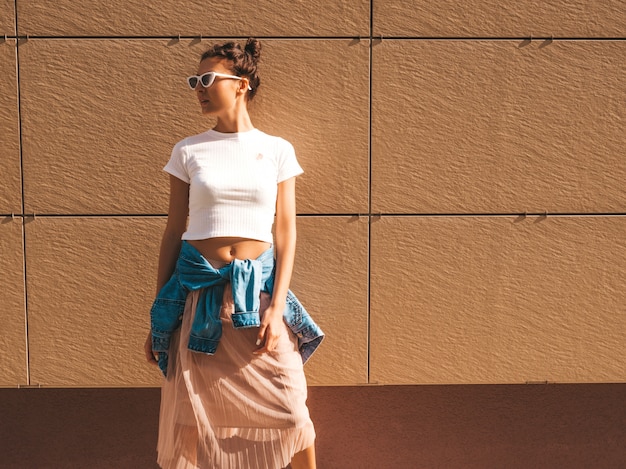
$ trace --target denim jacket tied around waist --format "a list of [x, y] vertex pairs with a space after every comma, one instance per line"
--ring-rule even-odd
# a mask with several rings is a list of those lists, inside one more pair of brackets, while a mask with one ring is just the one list
[[[190, 291], [201, 289], [189, 337], [188, 348], [193, 351], [209, 354], [215, 354], [222, 332], [220, 313], [225, 284], [230, 281], [233, 294], [234, 308], [232, 319], [234, 328], [260, 327], [260, 292], [266, 292], [272, 295], [275, 267], [272, 247], [255, 259], [235, 260], [221, 268], [216, 269], [203, 257], [201, 253], [187, 242], [183, 242], [173, 275], [158, 293], [151, 309], [152, 350], [157, 353], [160, 370], [166, 375], [168, 360], [168, 353], [171, 335], [181, 324], [187, 296]], [[298, 338], [298, 347], [304, 364], [324, 339], [324, 334], [293, 293], [288, 290], [283, 318], [290, 329]]]

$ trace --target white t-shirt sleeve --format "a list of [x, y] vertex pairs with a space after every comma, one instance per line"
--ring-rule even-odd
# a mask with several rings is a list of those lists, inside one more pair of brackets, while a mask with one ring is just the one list
[[304, 172], [302, 168], [299, 164], [296, 157], [294, 148], [292, 144], [284, 140], [283, 141], [283, 148], [279, 158], [278, 166], [277, 183], [282, 182], [292, 177], [300, 175]]
[[187, 154], [185, 140], [183, 140], [175, 145], [173, 149], [169, 160], [163, 169], [166, 172], [189, 184], [190, 182], [190, 178], [188, 173], [186, 164], [187, 160]]

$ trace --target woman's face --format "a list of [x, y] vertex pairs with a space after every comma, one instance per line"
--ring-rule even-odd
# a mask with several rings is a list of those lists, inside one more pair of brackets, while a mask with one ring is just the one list
[[[195, 92], [200, 104], [203, 114], [220, 116], [219, 115], [230, 111], [234, 111], [238, 96], [243, 99], [243, 94], [240, 89], [243, 83], [239, 80], [221, 77], [217, 76], [212, 84], [207, 88], [203, 87], [199, 82], [196, 87]], [[196, 74], [199, 76], [211, 71], [230, 75], [234, 74], [224, 64], [224, 59], [213, 57], [204, 60], [200, 63]]]

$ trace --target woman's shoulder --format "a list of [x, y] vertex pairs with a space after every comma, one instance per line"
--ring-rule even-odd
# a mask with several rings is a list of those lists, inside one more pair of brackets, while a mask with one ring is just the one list
[[191, 145], [195, 143], [201, 143], [203, 140], [206, 141], [206, 136], [205, 138], [206, 131], [198, 134], [185, 137], [178, 141], [174, 145], [174, 150], [179, 150], [187, 146]]
[[290, 151], [293, 149], [293, 145], [289, 141], [284, 138], [280, 136], [274, 135], [269, 134], [257, 129], [257, 137], [259, 141], [263, 141], [269, 145], [271, 145], [278, 150], [283, 151]]

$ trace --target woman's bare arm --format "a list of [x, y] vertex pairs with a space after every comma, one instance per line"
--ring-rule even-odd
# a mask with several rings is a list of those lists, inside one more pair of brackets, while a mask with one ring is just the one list
[[181, 239], [182, 235], [186, 229], [187, 224], [189, 197], [189, 185], [183, 181], [170, 174], [170, 192], [167, 224], [161, 242], [157, 275], [157, 293], [167, 282], [173, 273], [182, 242]]
[[264, 346], [255, 353], [268, 352], [274, 350], [280, 334], [287, 294], [292, 276], [296, 245], [296, 216], [295, 183], [297, 178], [293, 177], [278, 184], [278, 191], [276, 209], [275, 243], [276, 269], [273, 292], [270, 306], [265, 312], [258, 336], [259, 344], [265, 340]]

